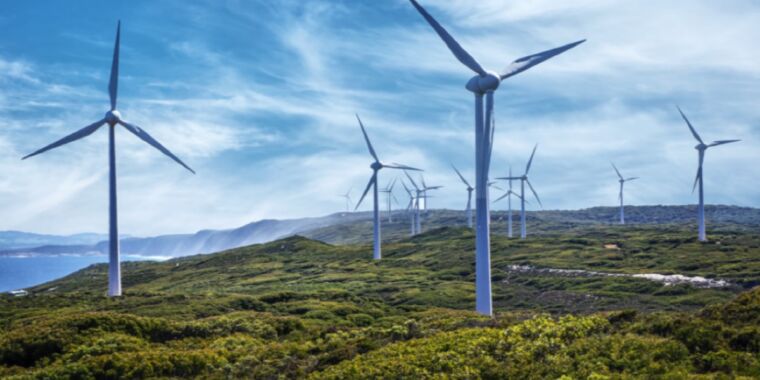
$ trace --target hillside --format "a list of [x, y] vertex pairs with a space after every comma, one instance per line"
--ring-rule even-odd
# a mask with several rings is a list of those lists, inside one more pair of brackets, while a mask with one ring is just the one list
[[[121, 239], [121, 253], [127, 255], [176, 257], [202, 253], [211, 253], [252, 244], [263, 243], [297, 234], [333, 244], [358, 243], [370, 241], [372, 237], [372, 214], [368, 212], [338, 213], [320, 217], [283, 220], [262, 220], [229, 230], [204, 230], [191, 234], [179, 234], [140, 238], [129, 237]], [[595, 207], [581, 210], [552, 210], [527, 212], [528, 227], [531, 234], [542, 235], [560, 233], [579, 227], [584, 228], [590, 225], [616, 223], [618, 216], [618, 207]], [[695, 225], [696, 206], [630, 206], [625, 208], [628, 224]], [[41, 255], [107, 253], [107, 241], [87, 244], [74, 240], [64, 245], [60, 239], [34, 246], [29, 239], [20, 247], [0, 246], [0, 255], [36, 254]], [[760, 209], [733, 206], [707, 205], [706, 216], [711, 230], [728, 226], [733, 229], [760, 230]], [[464, 212], [451, 210], [430, 210], [424, 213], [423, 229], [427, 230], [465, 225]], [[410, 215], [402, 211], [394, 211], [394, 222], [389, 224], [383, 212], [383, 234], [387, 239], [396, 240], [408, 237]], [[495, 233], [506, 234], [505, 220], [506, 212], [502, 210], [492, 211], [493, 229]], [[514, 212], [515, 229], [519, 226], [519, 212]], [[82, 234], [89, 237], [96, 236], [104, 240], [101, 235]]]
[[[557, 378], [563, 374], [582, 379], [592, 375], [622, 377], [760, 376], [760, 290], [752, 290], [760, 281], [760, 235], [725, 225], [707, 244], [698, 243], [689, 229], [677, 226], [615, 226], [591, 225], [566, 233], [538, 236], [524, 242], [493, 235], [493, 278], [496, 319], [473, 315], [473, 233], [465, 228], [446, 227], [384, 245], [384, 260], [373, 262], [369, 244], [332, 245], [298, 236], [209, 255], [183, 257], [159, 263], [131, 262], [123, 266], [125, 297], [105, 299], [106, 265], [95, 265], [66, 277], [31, 289], [30, 297], [0, 296], [0, 377], [37, 378], [74, 377], [118, 378], [147, 377], [266, 378], [431, 378], [442, 372], [457, 378]], [[682, 274], [681, 282], [664, 283], [655, 275]]]

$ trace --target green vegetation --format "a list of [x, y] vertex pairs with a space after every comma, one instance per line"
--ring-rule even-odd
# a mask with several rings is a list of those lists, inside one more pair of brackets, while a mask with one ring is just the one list
[[[509, 240], [497, 234], [493, 239], [493, 271], [495, 319], [470, 313], [474, 303], [474, 238], [468, 229], [447, 227], [384, 244], [384, 260], [372, 262], [370, 245], [331, 245], [299, 236], [215, 254], [186, 257], [159, 263], [131, 262], [123, 265], [125, 297], [105, 299], [106, 265], [95, 265], [69, 276], [31, 289], [29, 297], [0, 296], [0, 378], [89, 379], [202, 377], [207, 378], [567, 378], [760, 378], [760, 288], [752, 290], [760, 281], [760, 235], [727, 225], [715, 229], [709, 244], [697, 243], [692, 231], [682, 226], [607, 226], [601, 225], [574, 226], [571, 231], [548, 228], [527, 241]], [[589, 270], [619, 274], [660, 273], [725, 279], [732, 285], [719, 288], [701, 288], [685, 284], [668, 286], [642, 278], [553, 274], [542, 271], [510, 271], [510, 265]]]

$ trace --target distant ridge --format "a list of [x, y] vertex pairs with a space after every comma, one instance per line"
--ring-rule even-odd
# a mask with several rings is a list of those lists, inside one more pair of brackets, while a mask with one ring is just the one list
[[[140, 238], [122, 238], [121, 250], [124, 255], [167, 256], [176, 257], [202, 253], [211, 253], [252, 244], [263, 243], [297, 234], [330, 243], [353, 243], [371, 240], [371, 212], [366, 212], [352, 213], [337, 213], [321, 217], [281, 220], [265, 219], [236, 228], [223, 230], [202, 230], [192, 234], [179, 234]], [[66, 237], [53, 237], [36, 246], [29, 244], [35, 236], [50, 236], [15, 232], [0, 232], [0, 242], [5, 235], [24, 234], [30, 236], [26, 240], [19, 238], [25, 244], [16, 247], [0, 246], [0, 256], [28, 254], [45, 255], [68, 254], [106, 254], [108, 242], [101, 240], [106, 235], [88, 234], [73, 235], [72, 242], [61, 244], [53, 243]], [[593, 207], [579, 210], [551, 210], [531, 211], [527, 213], [529, 224], [535, 224], [534, 234], [549, 233], [576, 225], [597, 224], [611, 224], [616, 222], [618, 207]], [[626, 221], [631, 224], [695, 224], [696, 205], [672, 206], [654, 205], [650, 206], [626, 206]], [[760, 209], [747, 207], [716, 205], [707, 205], [706, 214], [708, 226], [734, 226], [738, 228], [760, 228]], [[464, 211], [444, 210], [430, 210], [423, 218], [423, 230], [465, 224]], [[408, 235], [409, 220], [404, 216], [402, 211], [397, 211], [392, 224], [383, 223], [384, 235], [387, 239], [398, 239]], [[506, 211], [496, 210], [491, 213], [495, 225], [492, 233], [500, 233], [499, 225], [505, 219]], [[99, 241], [76, 243], [76, 239], [92, 239], [99, 236]]]

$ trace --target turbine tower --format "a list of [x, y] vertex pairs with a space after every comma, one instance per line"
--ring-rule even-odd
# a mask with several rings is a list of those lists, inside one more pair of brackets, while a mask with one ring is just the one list
[[625, 224], [624, 207], [624, 202], [623, 191], [625, 182], [632, 181], [639, 178], [639, 177], [624, 178], [621, 174], [617, 167], [612, 162], [612, 165], [617, 174], [619, 178], [620, 188], [619, 194], [620, 210], [620, 225]]
[[465, 211], [466, 213], [467, 224], [468, 228], [472, 228], [472, 210], [471, 206], [472, 194], [473, 190], [475, 190], [467, 181], [463, 176], [453, 164], [451, 164], [452, 167], [461, 180], [466, 186], [466, 189], [468, 193], [468, 198]]
[[525, 184], [527, 183], [530, 189], [531, 190], [540, 206], [543, 206], [537, 193], [528, 179], [528, 174], [538, 145], [535, 145], [529, 160], [526, 167], [525, 173], [521, 176], [517, 177], [502, 177], [496, 179], [507, 180], [520, 180], [521, 188], [520, 198], [521, 200], [521, 239], [525, 239], [527, 235], [526, 221], [525, 202], [526, 204], [525, 195]]
[[344, 194], [340, 194], [339, 196], [345, 199], [346, 205], [346, 213], [348, 213], [350, 212], [350, 208], [351, 200], [350, 194], [352, 190], [352, 188], [351, 188]]
[[137, 125], [124, 121], [116, 108], [119, 66], [120, 30], [120, 20], [117, 25], [117, 30], [109, 83], [108, 89], [110, 100], [110, 110], [106, 113], [104, 118], [32, 153], [21, 159], [25, 159], [83, 138], [89, 136], [105, 124], [109, 124], [109, 268], [109, 275], [108, 296], [113, 297], [122, 295], [121, 283], [117, 207], [115, 133], [116, 125], [120, 125], [148, 144], [152, 146], [178, 163], [194, 174], [193, 170]]
[[397, 179], [394, 179], [390, 184], [383, 189], [378, 191], [387, 194], [387, 206], [388, 222], [392, 224], [392, 200], [398, 204], [398, 201], [393, 193], [393, 189], [395, 186]]
[[382, 168], [409, 170], [419, 171], [421, 170], [397, 163], [385, 164], [380, 161], [372, 146], [365, 129], [358, 115], [356, 115], [358, 121], [369, 151], [375, 161], [370, 166], [373, 171], [373, 174], [355, 209], [358, 209], [370, 189], [373, 188], [373, 209], [374, 213], [373, 217], [374, 229], [373, 233], [374, 237], [374, 242], [373, 257], [376, 261], [381, 259], [381, 239], [378, 190], [378, 173]]
[[679, 112], [689, 128], [693, 136], [699, 143], [694, 147], [698, 152], [698, 157], [699, 161], [698, 165], [698, 169], [692, 191], [692, 194], [699, 184], [698, 226], [698, 237], [699, 241], [707, 241], [706, 235], [704, 209], [703, 178], [703, 164], [706, 150], [711, 147], [741, 141], [737, 139], [727, 140], [718, 140], [706, 145], [679, 107]]
[[507, 234], [509, 238], [513, 238], [513, 223], [512, 206], [511, 199], [513, 195], [520, 199], [524, 198], [513, 191], [512, 183], [513, 179], [512, 174], [512, 169], [510, 165], [508, 181], [509, 185], [507, 192], [493, 202], [495, 203], [501, 200], [501, 199], [508, 198], [508, 207]]
[[[416, 0], [409, 0], [412, 4], [435, 31], [459, 61], [477, 74], [467, 83], [466, 88], [475, 94], [475, 113], [476, 209], [476, 311], [485, 315], [492, 315], [492, 305], [490, 265], [490, 216], [487, 183], [490, 163], [493, 132], [491, 120], [493, 113], [493, 94], [503, 80], [515, 75], [568, 50], [585, 41], [583, 40], [539, 53], [520, 58], [499, 73], [487, 71], [466, 51], [459, 44]], [[485, 94], [485, 111], [483, 102]]]

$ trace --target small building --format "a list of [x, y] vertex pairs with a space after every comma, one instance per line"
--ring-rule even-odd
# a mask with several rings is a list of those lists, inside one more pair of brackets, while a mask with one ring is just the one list
[[29, 295], [27, 294], [29, 293], [25, 290], [21, 289], [17, 290], [13, 290], [9, 292], [12, 295], [16, 297], [21, 297]]

